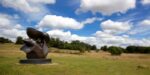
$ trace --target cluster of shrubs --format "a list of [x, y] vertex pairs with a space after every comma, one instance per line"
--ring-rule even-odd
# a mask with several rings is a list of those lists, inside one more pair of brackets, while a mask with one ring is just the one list
[[123, 53], [141, 53], [150, 54], [150, 47], [138, 46], [128, 46], [125, 48], [114, 46], [106, 47], [108, 46], [103, 46], [102, 45], [101, 50], [110, 52], [112, 55], [121, 55]]
[[111, 54], [112, 55], [121, 55], [123, 51], [124, 50], [120, 47], [119, 47], [112, 46], [108, 48], [108, 50]]
[[[4, 37], [0, 37], [0, 43], [14, 43], [12, 41]], [[23, 38], [19, 36], [18, 36], [16, 40], [15, 44], [23, 44]]]
[[150, 53], [150, 47], [137, 46], [129, 46], [127, 47], [125, 52], [128, 53]]
[[2, 37], [0, 37], [0, 43], [12, 43], [12, 41], [6, 38]]

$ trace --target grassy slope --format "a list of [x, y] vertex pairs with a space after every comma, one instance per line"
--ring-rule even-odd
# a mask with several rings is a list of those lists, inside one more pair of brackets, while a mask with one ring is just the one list
[[[7, 44], [0, 44], [0, 75], [150, 75], [150, 55], [143, 55], [139, 54], [135, 55], [131, 54], [124, 54], [120, 57], [117, 57], [111, 56], [107, 53], [102, 53], [104, 52], [98, 53], [88, 53], [81, 55], [68, 54], [60, 53], [50, 53], [48, 56], [48, 58], [52, 58], [53, 60], [53, 64], [37, 65], [31, 65], [33, 64], [25, 65], [19, 64], [18, 61], [25, 58], [25, 54], [21, 51], [19, 49], [20, 46], [19, 45]], [[146, 67], [144, 68], [139, 68], [136, 66], [141, 65]]]

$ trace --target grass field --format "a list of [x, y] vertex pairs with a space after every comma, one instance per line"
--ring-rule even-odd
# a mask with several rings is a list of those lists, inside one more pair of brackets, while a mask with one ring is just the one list
[[25, 53], [19, 50], [20, 46], [21, 45], [5, 44], [0, 44], [0, 75], [150, 75], [150, 55], [142, 54], [123, 54], [120, 56], [112, 56], [108, 53], [104, 52], [94, 53], [96, 52], [86, 53], [82, 55], [73, 54], [59, 53], [49, 53], [48, 57], [46, 58], [52, 58], [53, 62], [52, 64], [34, 65], [36, 64], [20, 64], [17, 62], [21, 59], [25, 59]]

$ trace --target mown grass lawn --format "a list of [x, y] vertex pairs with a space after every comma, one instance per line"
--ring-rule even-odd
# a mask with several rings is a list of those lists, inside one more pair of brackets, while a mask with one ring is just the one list
[[49, 53], [48, 57], [46, 58], [52, 58], [53, 62], [52, 64], [45, 64], [41, 65], [31, 64], [20, 64], [17, 62], [21, 59], [25, 59], [25, 53], [19, 50], [20, 46], [21, 45], [7, 44], [0, 44], [0, 75], [150, 75], [150, 55], [140, 54], [124, 54], [121, 56], [112, 56], [108, 53], [103, 52], [95, 53], [94, 52], [90, 53], [86, 53], [82, 55], [73, 54], [57, 53]]

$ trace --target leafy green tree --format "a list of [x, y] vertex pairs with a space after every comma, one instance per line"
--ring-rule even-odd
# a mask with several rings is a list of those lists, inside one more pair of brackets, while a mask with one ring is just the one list
[[106, 51], [108, 50], [106, 45], [104, 46], [103, 47], [102, 45], [101, 50]]
[[23, 44], [23, 38], [20, 36], [18, 36], [16, 40], [16, 43], [14, 44]]
[[128, 53], [135, 53], [136, 47], [134, 46], [129, 46], [126, 48], [127, 52]]
[[112, 46], [108, 48], [108, 50], [111, 54], [112, 55], [121, 55], [122, 53], [122, 49], [120, 47]]
[[150, 53], [150, 47], [138, 46], [129, 46], [126, 48], [126, 52], [129, 53]]
[[93, 45], [91, 48], [91, 50], [96, 50], [97, 49], [96, 46], [97, 45]]

